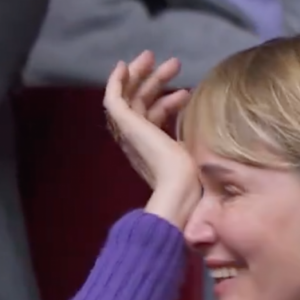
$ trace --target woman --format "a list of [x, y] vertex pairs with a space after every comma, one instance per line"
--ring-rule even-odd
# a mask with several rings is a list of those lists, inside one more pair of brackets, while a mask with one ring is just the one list
[[[151, 53], [145, 52], [128, 66], [124, 63], [119, 63], [109, 79], [104, 103], [115, 136], [135, 168], [153, 188], [153, 193], [145, 209], [132, 212], [125, 216], [112, 228], [106, 245], [84, 288], [79, 292], [75, 299], [170, 300], [178, 296], [184, 270], [185, 242], [203, 255], [206, 264], [215, 280], [214, 291], [219, 300], [298, 300], [300, 296], [300, 178], [299, 174], [300, 156], [300, 36], [274, 40], [232, 56], [215, 67], [196, 90], [188, 103], [189, 93], [181, 90], [155, 101], [163, 86], [180, 71], [177, 59], [168, 60], [153, 73], [154, 60]], [[186, 106], [178, 123], [178, 136], [183, 143], [177, 143], [159, 129], [169, 115], [182, 108]]]

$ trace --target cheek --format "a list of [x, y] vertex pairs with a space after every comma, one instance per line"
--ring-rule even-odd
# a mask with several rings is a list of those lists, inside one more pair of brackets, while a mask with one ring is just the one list
[[256, 291], [262, 298], [267, 300], [290, 299], [299, 299], [300, 271], [300, 201], [295, 201], [284, 198], [279, 199], [274, 196], [274, 205], [261, 201], [259, 203], [253, 199], [252, 203], [247, 206], [241, 204], [224, 209], [223, 214], [221, 219], [223, 224], [221, 228], [225, 243], [238, 255], [245, 259], [250, 270], [245, 282], [248, 282], [251, 290]]
[[[295, 202], [291, 201], [290, 203], [284, 199], [279, 199], [277, 193], [277, 199], [275, 195], [268, 195], [268, 197], [260, 195], [252, 195], [244, 199], [240, 199], [224, 205], [220, 218], [218, 229], [220, 231], [225, 243], [233, 247], [244, 255], [251, 256], [270, 250], [275, 246], [278, 247], [283, 241], [278, 237], [287, 238], [287, 232], [292, 234], [296, 225], [300, 230], [300, 201]], [[297, 224], [292, 224], [295, 219]]]
[[241, 256], [246, 257], [258, 252], [267, 235], [266, 229], [267, 225], [263, 210], [256, 207], [255, 206], [245, 205], [245, 203], [228, 204], [228, 206], [224, 207], [217, 223], [217, 229], [220, 234], [223, 243], [229, 248]]
[[250, 198], [244, 201], [234, 203], [224, 206], [217, 225], [223, 242], [227, 247], [253, 264], [258, 265], [269, 263], [277, 266], [290, 265], [286, 260], [292, 261], [300, 266], [300, 201], [291, 201], [284, 199], [279, 199], [275, 195], [272, 199], [274, 205], [270, 205], [270, 202], [264, 201], [259, 197]]

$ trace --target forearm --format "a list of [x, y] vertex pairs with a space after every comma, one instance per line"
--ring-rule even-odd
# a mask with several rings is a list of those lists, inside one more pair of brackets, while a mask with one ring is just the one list
[[178, 298], [179, 293], [185, 270], [186, 247], [182, 234], [174, 227], [162, 219], [150, 214], [137, 210], [127, 215], [115, 224], [110, 233], [107, 241], [96, 263], [85, 284], [73, 300], [141, 300], [145, 299], [150, 300], [174, 300]]

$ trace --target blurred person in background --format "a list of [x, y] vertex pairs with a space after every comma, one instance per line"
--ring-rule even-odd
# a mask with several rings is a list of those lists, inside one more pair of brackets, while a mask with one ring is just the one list
[[8, 93], [8, 90], [16, 83], [20, 81], [20, 74], [23, 68], [30, 50], [33, 44], [36, 39], [47, 9], [47, 2], [43, 0], [5, 0], [0, 2], [0, 114], [0, 139], [1, 143], [0, 150], [0, 300], [35, 300], [40, 299], [37, 286], [34, 278], [27, 241], [25, 228], [18, 190], [14, 136], [13, 120]]
[[157, 59], [158, 64], [171, 56], [178, 57], [182, 64], [182, 73], [170, 83], [172, 87], [182, 86], [188, 87], [196, 85], [198, 80], [214, 65], [222, 59], [232, 53], [256, 44], [267, 39], [294, 32], [284, 24], [284, 13], [281, 1], [277, 0], [166, 0], [149, 1], [120, 0], [51, 0], [49, 10], [39, 36], [30, 56], [24, 74], [25, 83], [29, 85], [47, 85], [78, 84], [100, 85], [105, 83], [111, 69], [119, 59], [130, 61], [142, 51], [146, 49], [153, 51]]

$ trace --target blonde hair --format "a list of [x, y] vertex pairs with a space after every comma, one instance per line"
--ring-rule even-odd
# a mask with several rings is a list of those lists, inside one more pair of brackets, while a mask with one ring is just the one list
[[[272, 40], [260, 45], [233, 55], [215, 67], [195, 90], [191, 100], [178, 120], [178, 137], [188, 144], [200, 135], [214, 152], [220, 155], [243, 163], [260, 166], [285, 167], [300, 167], [300, 36]], [[269, 151], [259, 151], [262, 146]]]

